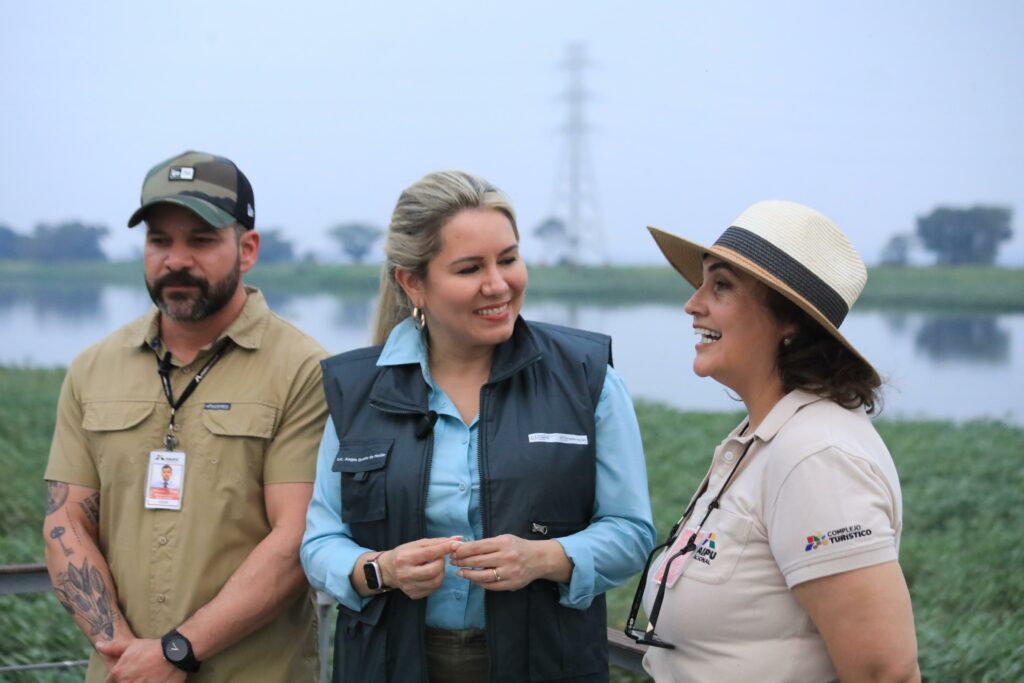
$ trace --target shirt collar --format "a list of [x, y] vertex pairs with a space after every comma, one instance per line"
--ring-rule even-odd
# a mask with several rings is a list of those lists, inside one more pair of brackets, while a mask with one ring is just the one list
[[427, 353], [422, 334], [416, 327], [411, 317], [407, 318], [395, 326], [387, 339], [376, 363], [377, 367], [412, 364], [416, 363], [421, 364], [426, 363]]
[[377, 367], [384, 367], [416, 364], [420, 366], [423, 378], [432, 389], [433, 384], [428, 367], [427, 349], [421, 332], [410, 317], [398, 323], [389, 335], [380, 354], [376, 363]]
[[[246, 302], [240, 314], [215, 341], [228, 337], [238, 346], [249, 349], [259, 349], [269, 321], [270, 310], [262, 293], [256, 287], [245, 287], [247, 295]], [[125, 346], [136, 348], [142, 346], [155, 350], [160, 348], [159, 326], [160, 311], [154, 304], [149, 312], [129, 325]]]
[[777, 402], [755, 431], [754, 436], [765, 442], [770, 441], [787, 422], [803, 407], [812, 403], [825, 399], [818, 395], [799, 389], [790, 392]]

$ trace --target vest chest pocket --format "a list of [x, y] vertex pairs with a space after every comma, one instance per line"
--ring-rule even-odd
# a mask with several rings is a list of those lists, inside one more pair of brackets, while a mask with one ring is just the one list
[[340, 473], [341, 485], [342, 518], [346, 523], [378, 521], [386, 518], [386, 466], [394, 441], [390, 439], [363, 441], [346, 441], [341, 443], [331, 471]]

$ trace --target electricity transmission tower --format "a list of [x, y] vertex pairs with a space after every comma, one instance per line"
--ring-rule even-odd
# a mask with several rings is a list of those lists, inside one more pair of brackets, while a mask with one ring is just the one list
[[558, 230], [549, 230], [545, 237], [550, 243], [560, 236], [565, 250], [561, 260], [571, 265], [586, 263], [606, 264], [607, 260], [596, 185], [588, 143], [589, 125], [585, 117], [584, 106], [590, 94], [584, 87], [584, 70], [590, 66], [583, 43], [569, 44], [565, 59], [560, 66], [567, 73], [567, 84], [561, 94], [566, 104], [566, 117], [561, 127], [562, 147], [552, 213], [564, 226], [564, 235], [558, 235]]

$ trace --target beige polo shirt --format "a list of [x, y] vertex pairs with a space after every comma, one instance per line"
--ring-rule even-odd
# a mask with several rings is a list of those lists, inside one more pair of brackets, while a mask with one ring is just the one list
[[[144, 502], [150, 451], [161, 449], [171, 413], [157, 372], [158, 314], [157, 308], [81, 353], [73, 362], [63, 383], [46, 479], [100, 489], [99, 546], [111, 568], [120, 607], [136, 636], [157, 639], [212, 599], [244, 559], [270, 531], [264, 499], [264, 484], [314, 481], [317, 448], [326, 417], [319, 362], [327, 354], [315, 341], [270, 311], [260, 291], [250, 288], [244, 310], [223, 334], [233, 342], [177, 413], [179, 448], [186, 456], [181, 511], [145, 509]], [[318, 672], [314, 597], [308, 591], [274, 621], [206, 662], [189, 681], [315, 681]], [[184, 367], [175, 359], [170, 381], [176, 399], [211, 356], [220, 339]], [[94, 654], [86, 681], [103, 681], [106, 669]]]
[[[718, 446], [693, 511], [677, 541], [677, 551], [696, 528], [746, 446], [751, 446], [734, 478], [697, 537], [697, 551], [673, 562], [656, 631], [676, 650], [650, 648], [643, 666], [657, 681], [692, 682], [826, 682], [837, 678], [820, 635], [789, 589], [802, 582], [897, 559], [902, 522], [902, 504], [898, 478], [890, 454], [863, 410], [850, 410], [806, 392], [795, 391], [782, 398], [752, 435], [740, 435], [741, 424]], [[645, 593], [645, 606], [649, 614], [660, 583], [662, 556], [652, 569]]]

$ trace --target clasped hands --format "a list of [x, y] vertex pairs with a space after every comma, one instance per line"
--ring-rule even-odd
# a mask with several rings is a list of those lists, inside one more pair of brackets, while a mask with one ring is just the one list
[[386, 586], [400, 590], [413, 600], [428, 596], [440, 586], [444, 578], [446, 560], [460, 569], [456, 574], [488, 590], [510, 591], [519, 589], [537, 579], [545, 578], [557, 581], [567, 581], [571, 575], [571, 565], [560, 544], [553, 540], [531, 541], [509, 534], [465, 543], [460, 536], [422, 539], [404, 544], [383, 553], [378, 559]]
[[154, 639], [125, 638], [115, 641], [102, 641], [95, 644], [96, 649], [102, 657], [108, 669], [107, 683], [183, 683], [186, 679], [186, 673], [171, 665], [164, 657], [160, 640]]

